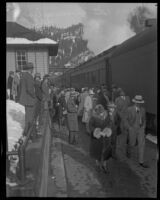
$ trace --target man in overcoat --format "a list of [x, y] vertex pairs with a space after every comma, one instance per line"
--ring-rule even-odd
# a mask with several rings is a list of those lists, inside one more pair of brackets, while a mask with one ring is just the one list
[[130, 100], [129, 96], [126, 96], [123, 90], [122, 92], [121, 90], [120, 95], [120, 96], [116, 98], [115, 103], [118, 116], [119, 114], [120, 120], [120, 128], [119, 132], [120, 130], [119, 137], [121, 142], [120, 146], [121, 144], [121, 148], [123, 152], [124, 153], [125, 153], [126, 145], [127, 144], [128, 130], [126, 124], [126, 122], [127, 110], [130, 105]]
[[146, 118], [145, 109], [140, 105], [144, 103], [144, 101], [141, 95], [136, 95], [134, 99], [132, 100], [134, 103], [134, 105], [128, 108], [127, 115], [127, 122], [129, 133], [129, 138], [128, 153], [128, 157], [132, 156], [131, 155], [131, 153], [132, 147], [136, 145], [136, 140], [138, 143], [138, 157], [139, 165], [145, 168], [149, 168], [148, 167], [145, 163], [144, 165], [144, 158], [145, 140], [145, 136]]
[[24, 136], [26, 136], [28, 132], [29, 128], [32, 124], [34, 120], [35, 104], [35, 92], [34, 83], [34, 79], [32, 75], [33, 71], [33, 64], [31, 63], [29, 63], [23, 67], [23, 70], [20, 82], [20, 96], [19, 103], [23, 105], [25, 108], [25, 125]]

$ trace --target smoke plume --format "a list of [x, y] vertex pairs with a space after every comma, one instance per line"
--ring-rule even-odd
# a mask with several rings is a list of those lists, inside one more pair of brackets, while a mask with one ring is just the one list
[[[94, 52], [96, 54], [97, 54], [113, 46], [121, 43], [127, 39], [135, 35], [135, 32], [131, 29], [129, 21], [127, 20], [129, 15], [137, 5], [137, 4], [134, 5], [122, 3], [118, 4], [104, 3], [96, 3], [91, 5], [87, 4], [83, 5], [79, 5], [85, 10], [86, 14], [86, 15], [82, 23], [84, 24], [84, 33], [83, 38], [87, 40], [88, 40], [88, 48]], [[151, 14], [155, 9], [150, 9]]]

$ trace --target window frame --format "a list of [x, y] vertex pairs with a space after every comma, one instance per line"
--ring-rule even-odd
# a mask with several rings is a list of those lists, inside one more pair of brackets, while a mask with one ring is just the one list
[[[23, 62], [27, 63], [28, 61], [28, 51], [25, 49], [16, 49], [15, 54], [16, 68], [17, 69], [22, 70], [24, 65], [26, 65], [21, 63]], [[25, 59], [22, 59], [22, 57], [25, 57]], [[17, 63], [19, 62], [22, 64]], [[19, 52], [20, 54], [21, 55], [18, 54]], [[17, 58], [20, 57], [20, 59]]]

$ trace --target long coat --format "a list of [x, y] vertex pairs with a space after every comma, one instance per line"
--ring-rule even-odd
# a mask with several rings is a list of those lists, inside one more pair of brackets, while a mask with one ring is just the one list
[[27, 72], [22, 72], [22, 74], [20, 82], [20, 96], [19, 103], [25, 106], [34, 106], [35, 104], [35, 100], [36, 100], [35, 96], [34, 81], [34, 80], [31, 74]]
[[49, 87], [48, 83], [45, 82], [47, 81], [43, 81], [42, 84], [43, 100], [45, 101], [49, 101], [50, 100]]
[[117, 107], [117, 111], [121, 118], [122, 118], [126, 115], [128, 107], [130, 104], [130, 98], [127, 96], [126, 95], [124, 100], [121, 96], [120, 96], [116, 98], [115, 103]]
[[140, 109], [139, 115], [138, 113], [137, 115], [136, 108], [135, 106], [132, 106], [128, 108], [127, 113], [127, 119], [126, 117], [127, 121], [128, 127], [139, 128], [141, 125], [141, 127], [145, 127], [146, 125], [146, 117], [145, 110], [142, 106]]
[[80, 100], [78, 110], [78, 115], [81, 116], [83, 115], [84, 105], [85, 98], [89, 95], [88, 94], [87, 92], [84, 92], [80, 94]]
[[90, 118], [92, 114], [93, 104], [93, 98], [92, 98], [88, 95], [87, 95], [84, 102], [84, 112], [83, 113], [82, 122], [87, 123], [88, 123]]
[[69, 131], [73, 131], [78, 132], [79, 130], [78, 125], [77, 112], [77, 108], [75, 103], [73, 99], [69, 98], [67, 104], [67, 119], [68, 127]]
[[12, 90], [13, 77], [9, 75], [7, 83], [7, 87], [8, 89]]
[[104, 105], [103, 106], [106, 111], [108, 108], [107, 106], [109, 102], [109, 99], [105, 98], [105, 97], [101, 91], [98, 95], [97, 101], [97, 105], [98, 104]]
[[106, 160], [110, 157], [111, 157], [112, 152], [111, 143], [111, 137], [107, 138], [108, 137], [101, 137], [98, 139], [93, 136], [93, 131], [94, 133], [95, 128], [100, 128], [102, 130], [106, 127], [110, 127], [111, 129], [111, 121], [109, 116], [108, 116], [103, 120], [99, 118], [95, 115], [93, 115], [90, 119], [89, 124], [91, 132], [90, 149], [90, 153], [91, 157], [92, 157], [97, 160], [101, 161], [101, 159]]

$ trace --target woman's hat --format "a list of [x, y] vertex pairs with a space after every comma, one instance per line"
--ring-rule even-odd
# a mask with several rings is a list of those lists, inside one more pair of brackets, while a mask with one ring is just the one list
[[132, 99], [132, 102], [137, 103], [144, 103], [143, 97], [141, 95], [137, 95], [133, 98], [135, 99]]
[[116, 108], [116, 105], [112, 102], [110, 102], [107, 107], [110, 108]]
[[45, 74], [43, 77], [43, 79], [49, 79], [50, 75], [49, 77], [49, 74]]
[[70, 96], [76, 96], [76, 92], [75, 91], [71, 91], [70, 94]]

